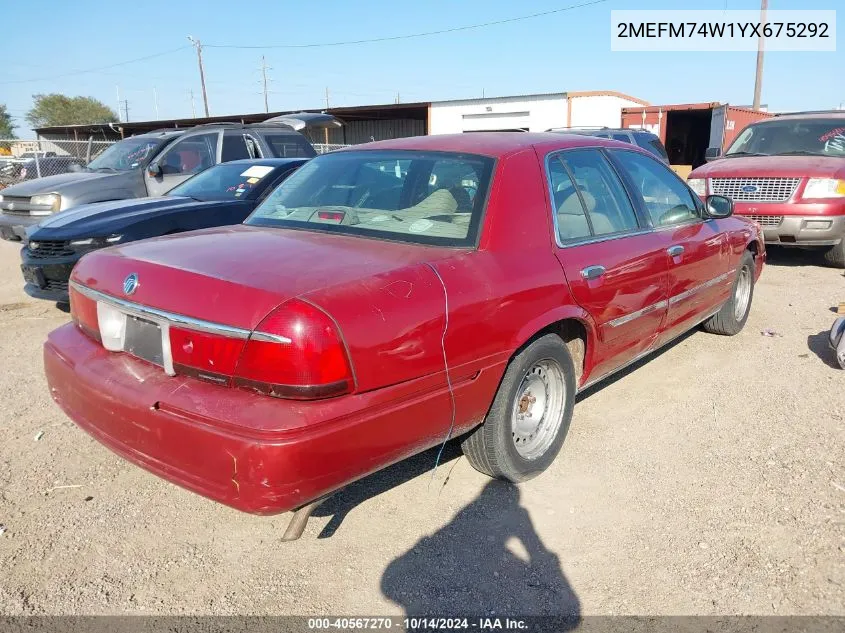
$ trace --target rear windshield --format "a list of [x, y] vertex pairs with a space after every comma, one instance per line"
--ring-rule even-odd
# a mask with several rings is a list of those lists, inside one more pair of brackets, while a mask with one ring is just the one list
[[300, 134], [276, 134], [271, 133], [263, 135], [265, 140], [272, 150], [273, 156], [281, 158], [291, 158], [312, 157], [316, 155], [316, 151], [306, 138]]
[[235, 163], [224, 163], [212, 167], [200, 173], [170, 190], [167, 195], [190, 197], [200, 201], [250, 199], [253, 193], [266, 178], [271, 177], [276, 168], [270, 165]]
[[836, 118], [778, 119], [751, 125], [743, 130], [727, 151], [725, 156], [760, 155], [796, 155], [845, 156], [845, 117]]
[[494, 164], [494, 159], [475, 155], [414, 151], [345, 151], [320, 156], [309, 162], [283, 183], [263, 202], [247, 220], [247, 224], [330, 231], [348, 234], [384, 238], [416, 243], [452, 246], [475, 245]]

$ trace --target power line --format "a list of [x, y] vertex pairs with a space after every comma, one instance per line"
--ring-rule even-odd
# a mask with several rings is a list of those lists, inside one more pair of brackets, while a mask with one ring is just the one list
[[456, 27], [421, 33], [357, 40], [323, 43], [267, 45], [239, 45], [205, 44], [206, 48], [251, 49], [288, 49], [326, 47], [371, 43], [409, 39], [476, 29], [546, 16], [607, 2], [609, 0], [592, 0], [586, 2], [557, 9], [511, 18], [488, 22], [479, 24]]
[[14, 84], [27, 83], [52, 80], [88, 73], [94, 73], [99, 71], [122, 66], [151, 59], [170, 54], [189, 48], [188, 46], [182, 46], [177, 48], [142, 57], [124, 61], [109, 65], [95, 68], [76, 71], [50, 77], [45, 77], [33, 79], [29, 79], [8, 81], [2, 81], [0, 84]]

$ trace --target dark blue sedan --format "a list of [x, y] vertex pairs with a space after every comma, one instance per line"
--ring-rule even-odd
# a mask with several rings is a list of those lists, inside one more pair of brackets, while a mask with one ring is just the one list
[[82, 205], [50, 217], [28, 231], [21, 253], [25, 290], [30, 296], [62, 303], [68, 303], [68, 280], [73, 266], [85, 254], [95, 249], [142, 239], [186, 231], [241, 223], [274, 188], [309, 159], [305, 158], [278, 159], [271, 158], [233, 161], [211, 167], [174, 188], [163, 197], [122, 200]]

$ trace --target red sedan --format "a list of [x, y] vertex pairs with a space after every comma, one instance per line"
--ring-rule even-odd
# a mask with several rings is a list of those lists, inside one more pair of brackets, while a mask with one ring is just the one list
[[519, 482], [541, 473], [558, 454], [569, 427], [576, 393], [701, 324], [708, 332], [735, 335], [745, 324], [766, 253], [757, 225], [732, 215], [731, 201], [714, 195], [704, 203], [663, 163], [633, 146], [591, 137], [550, 134], [484, 133], [391, 140], [316, 157], [268, 196], [244, 224], [154, 239], [97, 251], [84, 257], [73, 271], [70, 292], [73, 322], [52, 332], [44, 347], [45, 369], [54, 399], [77, 424], [118, 454], [188, 489], [250, 513], [271, 514], [298, 508], [387, 465], [460, 435], [471, 465], [492, 476]]

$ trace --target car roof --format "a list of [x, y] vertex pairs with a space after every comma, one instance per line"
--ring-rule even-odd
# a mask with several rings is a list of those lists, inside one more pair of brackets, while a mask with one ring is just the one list
[[392, 150], [438, 151], [484, 155], [491, 157], [503, 157], [530, 148], [546, 152], [570, 147], [603, 146], [632, 148], [630, 144], [591, 136], [559, 133], [497, 132], [470, 132], [468, 133], [407, 137], [356, 145], [342, 149], [337, 152], [359, 151]]
[[294, 163], [307, 162], [310, 158], [299, 157], [295, 158], [272, 158], [240, 159], [217, 164], [220, 165], [228, 165], [232, 164], [239, 165], [262, 165], [275, 167], [288, 165]]
[[787, 119], [788, 120], [801, 119], [828, 119], [832, 118], [837, 119], [845, 119], [845, 110], [833, 110], [831, 111], [820, 111], [777, 114], [773, 117], [757, 121], [757, 123], [761, 123]]

